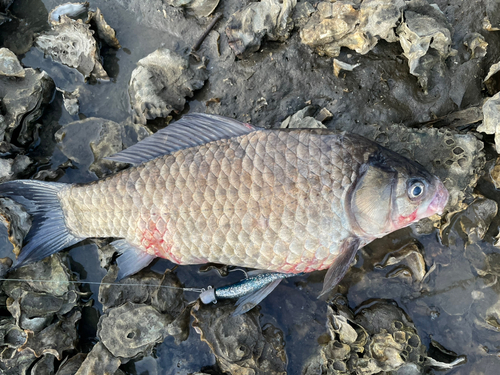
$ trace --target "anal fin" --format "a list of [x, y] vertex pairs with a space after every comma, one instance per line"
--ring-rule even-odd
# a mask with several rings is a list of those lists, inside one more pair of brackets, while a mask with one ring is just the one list
[[123, 239], [111, 242], [111, 244], [121, 255], [117, 258], [117, 262], [119, 269], [117, 277], [118, 281], [128, 276], [132, 275], [136, 273], [150, 264], [156, 257], [152, 255], [146, 253], [142, 250], [132, 245], [125, 240]]

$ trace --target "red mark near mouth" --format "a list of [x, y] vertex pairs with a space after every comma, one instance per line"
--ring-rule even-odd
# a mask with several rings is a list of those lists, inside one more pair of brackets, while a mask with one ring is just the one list
[[397, 223], [398, 228], [402, 228], [407, 226], [416, 220], [417, 216], [417, 210], [416, 210], [407, 216], [403, 216], [403, 215], [398, 218]]

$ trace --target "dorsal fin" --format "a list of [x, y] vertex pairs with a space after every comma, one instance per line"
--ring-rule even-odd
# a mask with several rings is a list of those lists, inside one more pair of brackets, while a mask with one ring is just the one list
[[248, 124], [242, 123], [236, 120], [216, 115], [200, 114], [188, 114], [179, 120], [138, 143], [118, 153], [106, 158], [109, 160], [137, 165], [166, 154], [170, 154], [176, 151], [187, 148], [197, 146], [222, 139], [226, 139], [235, 137], [250, 133], [259, 129]]

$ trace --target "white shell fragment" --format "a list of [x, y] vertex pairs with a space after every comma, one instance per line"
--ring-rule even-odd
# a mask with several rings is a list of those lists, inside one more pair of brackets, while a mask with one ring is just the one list
[[312, 106], [308, 106], [293, 115], [288, 117], [281, 123], [280, 128], [326, 128], [326, 126], [312, 116], [316, 109]]
[[499, 92], [485, 102], [483, 106], [483, 113], [484, 117], [483, 122], [477, 129], [478, 132], [482, 132], [488, 134], [495, 134], [495, 145], [497, 153], [500, 153], [500, 92]]
[[218, 5], [220, 0], [168, 0], [167, 3], [172, 6], [177, 7], [184, 7], [190, 10], [198, 17], [207, 17], [212, 14], [215, 9]]
[[476, 59], [482, 58], [487, 55], [487, 50], [488, 44], [485, 39], [481, 34], [477, 33], [471, 33], [466, 36], [464, 40], [464, 45], [468, 47], [471, 52], [471, 58]]
[[21, 177], [27, 173], [25, 173], [28, 168], [33, 162], [28, 156], [19, 154], [14, 158], [5, 159], [0, 158], [0, 182], [3, 182]]
[[351, 71], [360, 65], [359, 63], [357, 64], [349, 64], [345, 62], [339, 61], [341, 60], [334, 59], [333, 62], [334, 73], [336, 77], [338, 77], [340, 73], [341, 70]]
[[63, 101], [64, 106], [68, 113], [73, 116], [79, 113], [79, 100], [80, 92], [79, 88], [78, 88], [72, 92], [67, 91], [57, 88], [56, 89], [56, 90], [62, 93]]
[[188, 59], [166, 48], [160, 48], [137, 62], [138, 67], [132, 72], [129, 88], [129, 94], [134, 113], [134, 121], [141, 124], [145, 124], [147, 120], [154, 119], [158, 117], [167, 117], [173, 110], [182, 111], [186, 102], [185, 97], [193, 96], [194, 91], [200, 89], [208, 77], [208, 73], [203, 65], [197, 67], [191, 65]]
[[99, 79], [108, 80], [109, 78], [101, 64], [96, 41], [93, 36], [94, 32], [90, 29], [90, 25], [86, 24], [81, 20], [73, 20], [66, 16], [62, 15], [59, 23], [53, 25], [52, 30], [39, 36], [35, 42], [36, 46], [55, 61], [76, 69], [83, 74], [86, 79], [92, 77]]
[[293, 21], [291, 17], [294, 8], [297, 2], [296, 0], [285, 0], [281, 2], [277, 0], [261, 0], [263, 1], [250, 3], [246, 7], [232, 15], [228, 22], [226, 29], [229, 45], [237, 56], [245, 57], [259, 49], [263, 38], [273, 41], [284, 41], [290, 36], [290, 32], [293, 28]]
[[25, 77], [25, 73], [24, 69], [21, 65], [16, 55], [7, 48], [0, 48], [0, 75], [11, 77], [16, 77], [23, 78]]
[[75, 18], [79, 16], [88, 11], [89, 3], [85, 2], [86, 3], [67, 3], [60, 5], [55, 8], [50, 12], [48, 17], [49, 23], [54, 24], [61, 22], [61, 16], [65, 15], [70, 18]]

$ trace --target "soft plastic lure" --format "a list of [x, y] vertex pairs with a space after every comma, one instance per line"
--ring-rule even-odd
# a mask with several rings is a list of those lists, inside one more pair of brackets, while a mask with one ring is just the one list
[[215, 303], [221, 299], [239, 299], [236, 303], [236, 308], [232, 315], [234, 316], [246, 313], [258, 304], [269, 294], [274, 290], [283, 279], [295, 276], [303, 275], [305, 273], [296, 274], [274, 273], [263, 273], [263, 271], [252, 271], [248, 273], [249, 277], [231, 285], [219, 288], [214, 288], [210, 287], [200, 294], [200, 299], [204, 304]]

